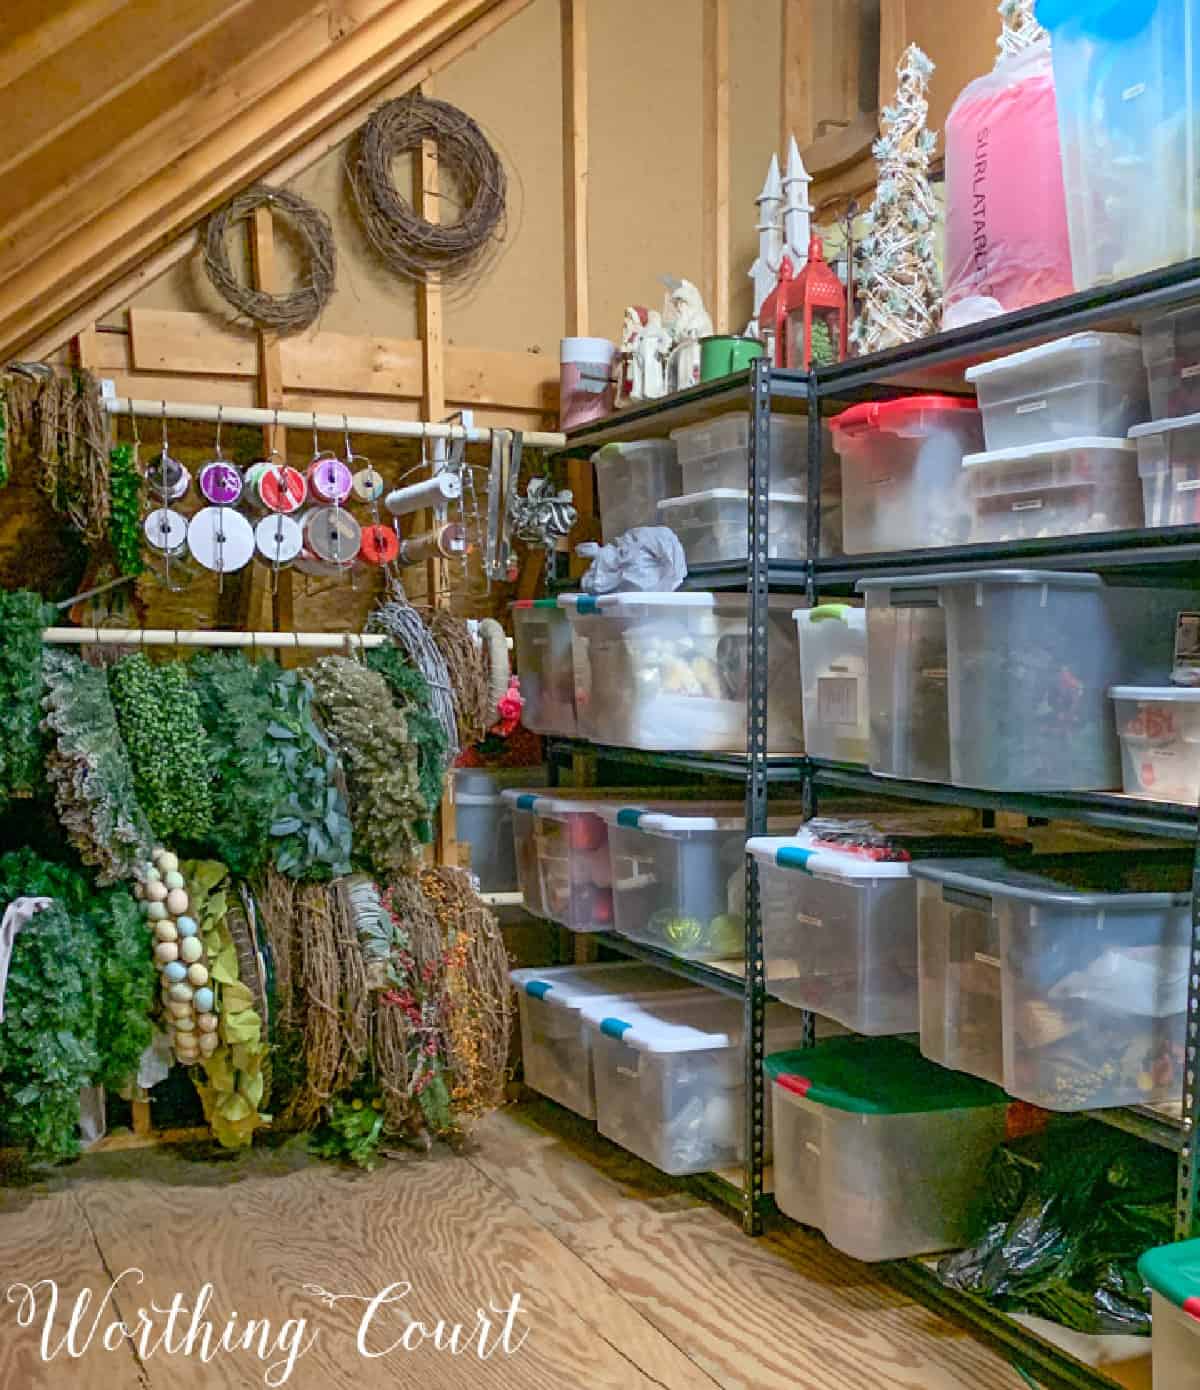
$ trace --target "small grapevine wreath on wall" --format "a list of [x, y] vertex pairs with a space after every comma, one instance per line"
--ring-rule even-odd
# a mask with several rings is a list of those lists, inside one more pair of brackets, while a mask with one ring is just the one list
[[[447, 279], [462, 279], [477, 265], [491, 245], [502, 237], [508, 184], [500, 158], [477, 124], [463, 110], [414, 92], [380, 105], [363, 127], [350, 170], [352, 188], [367, 235], [379, 256], [396, 273], [420, 282], [433, 272]], [[397, 189], [393, 175], [394, 160], [403, 154], [419, 154], [423, 140], [436, 142], [439, 167], [451, 177], [463, 202], [461, 218], [451, 223], [433, 223], [419, 214]]]
[[[294, 192], [257, 183], [242, 191], [210, 217], [205, 229], [204, 267], [215, 288], [234, 308], [258, 327], [283, 334], [300, 332], [315, 322], [333, 294], [336, 281], [336, 252], [331, 223], [324, 212]], [[227, 231], [261, 207], [268, 207], [291, 227], [307, 252], [307, 270], [300, 286], [286, 294], [273, 294], [241, 284], [233, 272], [227, 242]]]

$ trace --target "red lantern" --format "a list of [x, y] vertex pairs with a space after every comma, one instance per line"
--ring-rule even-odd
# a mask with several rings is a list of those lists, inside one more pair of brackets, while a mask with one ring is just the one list
[[794, 279], [794, 268], [790, 257], [784, 255], [782, 259], [776, 283], [761, 305], [758, 317], [759, 335], [764, 343], [767, 356], [775, 367], [785, 367], [787, 292]]
[[823, 243], [815, 234], [810, 240], [807, 264], [798, 276], [780, 284], [783, 302], [783, 331], [776, 327], [777, 365], [806, 370], [815, 361], [817, 365], [827, 365], [844, 359], [847, 354], [847, 329], [845, 291], [840, 281], [823, 259]]

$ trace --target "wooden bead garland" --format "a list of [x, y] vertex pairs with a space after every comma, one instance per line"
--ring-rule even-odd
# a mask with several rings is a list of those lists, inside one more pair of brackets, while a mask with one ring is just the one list
[[169, 1039], [176, 1060], [187, 1067], [214, 1053], [219, 1043], [214, 991], [209, 984], [209, 970], [197, 922], [187, 915], [190, 901], [176, 855], [160, 847], [154, 850], [153, 862], [143, 865], [136, 891], [154, 939], [153, 955], [162, 980], [162, 996]]

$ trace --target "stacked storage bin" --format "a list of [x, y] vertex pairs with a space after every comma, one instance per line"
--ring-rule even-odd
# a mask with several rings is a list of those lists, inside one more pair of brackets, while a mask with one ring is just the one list
[[1200, 1390], [1200, 1240], [1190, 1240], [1159, 1248], [1144, 1255], [1139, 1264], [1139, 1271], [1152, 1293], [1153, 1355], [1154, 1390]]
[[865, 763], [869, 757], [870, 727], [867, 681], [867, 635], [865, 610], [838, 602], [793, 612], [798, 627], [805, 745], [809, 757], [838, 762]]
[[675, 444], [669, 440], [650, 440], [628, 443], [614, 443], [606, 445], [593, 455], [602, 538], [605, 543], [610, 543], [631, 528], [658, 525], [657, 504], [661, 499], [678, 496], [681, 490], [681, 477]]
[[929, 1064], [912, 1045], [897, 1039], [833, 1038], [806, 1049], [768, 1056], [765, 1066], [770, 1085], [775, 1141], [775, 1200], [790, 1218], [821, 1230], [832, 1245], [857, 1259], [871, 1262], [911, 1257], [961, 1245], [967, 1240], [969, 1212], [988, 1159], [1006, 1135], [1007, 1099], [995, 1086]]
[[535, 733], [574, 738], [577, 729], [570, 622], [566, 610], [578, 595], [565, 595], [558, 598], [516, 601], [511, 606], [517, 674], [524, 703], [521, 716], [524, 726]]
[[1190, 931], [1190, 857], [1142, 855], [1074, 855], [1021, 866], [999, 862], [914, 864], [921, 895], [921, 1047], [929, 1058], [1002, 1083], [1009, 1094], [1051, 1110], [1072, 1111], [1172, 1101], [1182, 1093]]
[[[512, 892], [518, 888], [511, 802], [503, 799], [500, 775], [480, 769], [461, 768], [454, 771], [454, 794], [457, 839], [470, 847], [470, 868], [479, 880], [480, 891], [486, 893]], [[523, 787], [545, 785], [546, 770], [540, 767], [520, 770], [509, 775]]]
[[[659, 996], [654, 999], [584, 1006], [583, 1016], [591, 1025], [596, 1095], [596, 1117], [599, 1132], [668, 1174], [696, 1174], [740, 1162], [744, 1156], [745, 1079], [744, 1010], [742, 1001], [707, 992], [700, 998]], [[771, 1050], [799, 1047], [805, 1036], [802, 1015], [778, 1003], [766, 1007], [766, 1043]]]
[[518, 969], [509, 973], [517, 992], [525, 1082], [528, 1086], [587, 1119], [595, 1119], [595, 1091], [592, 1061], [592, 1030], [583, 1021], [581, 1010], [599, 1000], [612, 1001], [615, 1008], [630, 1000], [637, 1001], [668, 994], [695, 993], [686, 983], [651, 967], [633, 963]]

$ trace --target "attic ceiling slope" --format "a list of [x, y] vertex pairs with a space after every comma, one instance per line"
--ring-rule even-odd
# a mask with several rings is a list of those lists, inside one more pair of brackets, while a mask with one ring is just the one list
[[[52, 0], [31, 16], [0, 19], [0, 143], [0, 360], [21, 356], [24, 349], [178, 237], [243, 185], [262, 176], [457, 37], [463, 40], [492, 10], [520, 8], [500, 0], [185, 0], [167, 5], [132, 0]], [[40, 73], [45, 80], [36, 112], [29, 109]], [[92, 66], [102, 59], [106, 81], [97, 83]], [[152, 44], [137, 26], [152, 26]]]

